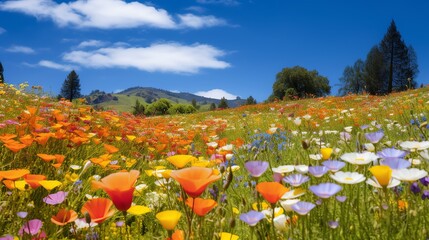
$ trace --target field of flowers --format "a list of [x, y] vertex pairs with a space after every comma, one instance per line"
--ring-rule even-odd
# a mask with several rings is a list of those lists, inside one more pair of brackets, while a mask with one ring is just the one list
[[18, 86], [0, 85], [0, 239], [293, 239], [427, 239], [429, 235], [429, 177], [427, 173], [429, 157], [428, 125], [426, 117], [429, 113], [429, 88], [424, 88], [380, 97], [357, 95], [261, 104], [226, 110], [193, 114], [144, 118], [112, 111], [96, 111], [81, 102], [56, 101], [44, 96], [39, 88], [22, 84]]

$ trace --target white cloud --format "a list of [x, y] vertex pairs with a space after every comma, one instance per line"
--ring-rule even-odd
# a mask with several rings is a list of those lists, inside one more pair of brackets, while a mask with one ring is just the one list
[[89, 51], [72, 51], [64, 54], [63, 60], [86, 67], [91, 68], [136, 68], [143, 71], [154, 72], [196, 73], [202, 68], [221, 69], [227, 68], [231, 64], [217, 59], [226, 53], [210, 45], [196, 44], [187, 46], [176, 43], [160, 43], [158, 44], [153, 44], [147, 47], [110, 47]]
[[204, 97], [216, 99], [220, 99], [223, 97], [224, 97], [228, 100], [233, 100], [237, 98], [237, 96], [227, 92], [221, 89], [211, 89], [213, 90], [205, 91], [200, 91], [193, 94]]
[[178, 16], [180, 20], [180, 25], [184, 27], [197, 28], [195, 29], [206, 27], [211, 27], [215, 26], [226, 25], [226, 21], [222, 19], [220, 19], [210, 15], [208, 16], [199, 16], [192, 14], [184, 14], [182, 15], [178, 15]]
[[6, 51], [16, 53], [33, 54], [36, 52], [31, 48], [30, 47], [14, 45], [14, 46], [9, 47]]
[[117, 89], [112, 92], [114, 93], [119, 93], [125, 90], [123, 89]]
[[187, 11], [191, 11], [199, 13], [202, 13], [206, 11], [205, 8], [198, 6], [191, 6], [186, 8]]
[[39, 61], [38, 65], [41, 66], [54, 69], [65, 71], [70, 71], [74, 69], [76, 69], [77, 68], [69, 65], [67, 65], [59, 64], [51, 61], [45, 60], [41, 60], [43, 61]]
[[180, 93], [182, 91], [176, 90], [169, 90], [170, 92], [175, 93]]
[[[198, 28], [204, 26], [211, 27], [217, 24], [224, 25], [224, 20], [218, 19], [212, 16], [196, 16], [191, 14], [177, 15], [180, 21], [176, 22], [174, 17], [165, 10], [148, 5], [137, 1], [129, 2], [121, 0], [78, 0], [67, 2], [58, 3], [52, 0], [11, 0], [0, 3], [0, 10], [19, 12], [33, 16], [39, 19], [50, 19], [58, 25], [62, 27], [69, 26], [80, 28], [98, 28], [102, 29], [148, 27], [167, 29], [178, 29], [184, 27]], [[209, 24], [194, 23], [198, 21], [209, 21]]]
[[2, 34], [6, 32], [6, 30], [4, 28], [0, 27], [0, 34]]
[[95, 47], [100, 47], [106, 44], [105, 42], [97, 40], [87, 40], [89, 41], [84, 41], [80, 43], [77, 47], [78, 48]]

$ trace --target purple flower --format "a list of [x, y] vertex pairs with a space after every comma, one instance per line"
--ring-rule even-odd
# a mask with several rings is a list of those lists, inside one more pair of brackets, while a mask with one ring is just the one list
[[23, 219], [27, 217], [28, 213], [29, 212], [24, 212], [22, 211], [17, 213], [18, 217], [22, 218]]
[[55, 205], [60, 204], [64, 201], [68, 194], [68, 192], [60, 191], [58, 192], [53, 194], [49, 194], [47, 197], [43, 198], [43, 202], [44, 202], [50, 205]]
[[364, 130], [370, 127], [368, 126], [370, 125], [363, 125], [359, 127], [363, 130]]
[[384, 165], [388, 166], [393, 169], [400, 169], [407, 168], [411, 166], [411, 164], [409, 161], [399, 158], [388, 158], [381, 161], [380, 160], [380, 165]]
[[309, 189], [311, 191], [316, 195], [321, 198], [328, 198], [334, 195], [341, 190], [342, 190], [342, 187], [341, 186], [334, 183], [320, 183], [322, 184], [310, 186]]
[[340, 139], [344, 141], [349, 141], [351, 139], [351, 135], [347, 132], [341, 132], [340, 135]]
[[275, 182], [279, 182], [280, 183], [281, 182], [283, 177], [281, 173], [274, 172], [273, 177], [273, 178]]
[[375, 143], [374, 144], [379, 142], [384, 136], [384, 132], [382, 131], [376, 131], [378, 132], [366, 133], [365, 132], [365, 136], [371, 143]]
[[325, 161], [321, 164], [323, 165], [333, 172], [335, 172], [339, 170], [345, 166], [345, 162], [341, 161], [333, 160], [328, 160], [326, 161]]
[[251, 176], [256, 178], [261, 176], [267, 169], [269, 165], [269, 163], [264, 161], [249, 161], [245, 163], [245, 167], [249, 172]]
[[421, 198], [423, 199], [421, 200], [429, 199], [429, 190], [424, 190]]
[[327, 167], [323, 166], [310, 166], [309, 169], [309, 171], [313, 176], [318, 177], [322, 177], [329, 169]]
[[329, 227], [333, 229], [336, 229], [339, 225], [338, 221], [329, 221], [328, 224]]
[[429, 177], [427, 176], [428, 177], [424, 177], [420, 179], [420, 181], [424, 186], [428, 186], [429, 184]]
[[14, 237], [11, 235], [7, 235], [0, 237], [0, 240], [14, 240]]
[[308, 212], [312, 210], [316, 205], [314, 204], [313, 203], [300, 201], [300, 202], [297, 203], [291, 206], [292, 210], [299, 214], [300, 215], [304, 215], [308, 214]]
[[421, 192], [421, 190], [418, 184], [418, 182], [415, 182], [411, 184], [410, 189], [414, 194], [417, 194]]
[[336, 196], [336, 200], [340, 202], [345, 202], [347, 198], [346, 196]]
[[124, 221], [120, 221], [116, 222], [116, 227], [122, 227], [124, 225]]
[[381, 158], [385, 159], [392, 158], [404, 158], [407, 154], [407, 152], [406, 151], [398, 150], [394, 148], [386, 148], [376, 154]]
[[301, 174], [294, 174], [287, 176], [283, 178], [283, 180], [284, 182], [289, 184], [294, 187], [297, 187], [306, 182], [309, 181], [309, 177]]
[[244, 213], [240, 215], [240, 220], [241, 220], [246, 223], [250, 226], [254, 226], [261, 220], [265, 218], [265, 216], [263, 213], [256, 211], [252, 210], [247, 213]]
[[19, 231], [19, 235], [21, 236], [25, 233], [32, 235], [37, 235], [42, 227], [43, 223], [41, 220], [37, 219], [33, 219], [25, 223], [24, 224]]

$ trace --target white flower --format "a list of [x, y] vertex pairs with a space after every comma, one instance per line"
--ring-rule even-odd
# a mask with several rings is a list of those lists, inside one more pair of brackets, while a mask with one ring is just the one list
[[354, 126], [347, 126], [349, 127], [344, 127], [344, 130], [349, 133], [352, 131], [353, 127]]
[[403, 142], [399, 145], [405, 150], [413, 151], [420, 150], [424, 150], [429, 148], [429, 141], [417, 142], [419, 141], [406, 141], [404, 142]]
[[305, 174], [308, 172], [308, 166], [306, 165], [297, 165], [296, 164], [295, 169], [298, 173]]
[[428, 175], [427, 171], [415, 168], [408, 169], [404, 168], [405, 169], [401, 169], [393, 170], [392, 175], [392, 177], [402, 181], [406, 181], [411, 182], [416, 181]]
[[365, 181], [366, 178], [361, 174], [357, 172], [345, 172], [339, 171], [332, 175], [330, 175], [331, 178], [340, 183], [347, 184], [356, 184]]
[[419, 153], [421, 157], [425, 159], [425, 160], [429, 160], [429, 154], [428, 150], [424, 150]]
[[305, 194], [305, 190], [304, 190], [300, 188], [294, 188], [296, 189], [287, 192], [280, 198], [286, 200], [290, 199], [294, 199], [299, 197]]
[[210, 142], [206, 143], [207, 146], [213, 148], [217, 148], [218, 147], [218, 143], [216, 142]]
[[93, 222], [89, 223], [91, 224], [86, 223], [86, 222], [85, 218], [81, 218], [80, 220], [79, 218], [74, 221], [74, 222], [76, 226], [76, 230], [82, 229], [85, 228], [94, 227], [98, 225], [97, 223]]
[[[376, 178], [374, 177], [370, 178], [368, 178], [366, 182], [368, 184], [373, 186], [377, 188], [383, 188], [378, 182]], [[391, 178], [391, 180], [387, 187], [388, 188], [390, 188], [398, 186], [400, 183], [400, 181], [394, 178]]]
[[296, 118], [294, 121], [294, 122], [297, 126], [301, 125], [301, 121], [302, 123], [301, 118]]
[[283, 214], [280, 215], [274, 218], [274, 226], [277, 230], [282, 231], [287, 231], [289, 229], [288, 226], [289, 225], [288, 223], [289, 217]]
[[365, 143], [364, 145], [365, 149], [371, 152], [374, 152], [375, 150], [375, 146], [371, 143]]
[[306, 120], [312, 119], [311, 118], [311, 116], [307, 114], [302, 117]]
[[287, 199], [289, 200], [280, 201], [281, 206], [285, 209], [286, 212], [289, 212], [293, 211], [291, 207], [295, 204], [301, 200], [297, 199]]
[[70, 165], [70, 168], [74, 170], [78, 170], [82, 168], [82, 166], [76, 165]]
[[283, 166], [279, 166], [275, 168], [272, 168], [272, 170], [273, 172], [282, 174], [286, 173], [293, 172], [295, 168], [293, 165], [281, 165]]
[[320, 154], [311, 154], [309, 155], [310, 159], [314, 160], [318, 160], [317, 161], [322, 159], [322, 155]]
[[378, 158], [374, 153], [370, 152], [366, 152], [360, 153], [354, 152], [352, 153], [347, 153], [343, 154], [340, 158], [345, 161], [350, 162], [348, 163], [359, 165], [363, 165], [367, 164], [371, 162], [375, 162]]

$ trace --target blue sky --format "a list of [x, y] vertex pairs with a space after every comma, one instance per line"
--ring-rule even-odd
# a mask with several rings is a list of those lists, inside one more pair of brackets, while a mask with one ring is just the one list
[[136, 86], [154, 87], [168, 90], [195, 93], [219, 98], [223, 96], [228, 98], [253, 96], [259, 101], [266, 100], [271, 93], [276, 73], [285, 67], [302, 66], [310, 70], [317, 70], [319, 74], [328, 77], [332, 89], [331, 94], [337, 94], [339, 80], [345, 67], [352, 64], [359, 58], [364, 59], [372, 46], [379, 43], [393, 18], [407, 45], [411, 44], [416, 50], [420, 72], [416, 82], [426, 84], [429, 79], [429, 13], [429, 2], [424, 0], [408, 1], [335, 1], [241, 0], [160, 0], [154, 1], [87, 0], [57, 1], [51, 0], [1, 0], [0, 5], [0, 58], [5, 70], [4, 75], [7, 82], [17, 84], [25, 81], [32, 85], [41, 85], [47, 93], [57, 94], [68, 73], [74, 68], [80, 77], [83, 95], [95, 89], [113, 92]]

